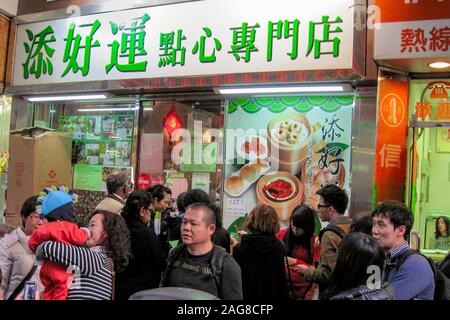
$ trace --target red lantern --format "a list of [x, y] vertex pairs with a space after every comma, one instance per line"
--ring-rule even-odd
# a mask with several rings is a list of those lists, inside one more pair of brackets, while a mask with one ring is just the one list
[[178, 129], [182, 127], [181, 120], [178, 114], [173, 110], [172, 110], [167, 113], [167, 114], [164, 119], [164, 126], [167, 131], [169, 135], [169, 138], [171, 138], [173, 132], [177, 129]]

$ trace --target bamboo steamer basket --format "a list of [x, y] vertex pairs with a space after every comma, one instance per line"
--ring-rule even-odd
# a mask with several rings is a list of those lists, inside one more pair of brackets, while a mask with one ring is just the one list
[[[291, 173], [287, 172], [278, 171], [262, 177], [258, 182], [256, 186], [256, 192], [258, 203], [272, 206], [277, 213], [278, 217], [280, 221], [289, 221], [292, 212], [295, 207], [301, 204], [303, 197], [304, 189], [302, 184], [298, 178]], [[287, 178], [292, 181], [295, 186], [295, 194], [286, 200], [282, 201], [277, 201], [266, 196], [263, 190], [264, 186], [271, 180], [278, 177], [282, 177]]]
[[[295, 175], [301, 172], [301, 163], [306, 157], [308, 149], [308, 145], [311, 141], [314, 133], [322, 127], [318, 121], [315, 125], [311, 125], [308, 119], [304, 115], [296, 113], [288, 113], [276, 117], [269, 122], [267, 130], [267, 142], [268, 148], [272, 162], [275, 166], [278, 166], [278, 170], [289, 172]], [[288, 144], [280, 143], [277, 138], [272, 136], [272, 134], [279, 124], [286, 120], [290, 121], [294, 120], [303, 123], [308, 132], [308, 134], [306, 138], [294, 144]], [[313, 145], [313, 152], [317, 152], [325, 146], [324, 140], [320, 140], [319, 142]]]

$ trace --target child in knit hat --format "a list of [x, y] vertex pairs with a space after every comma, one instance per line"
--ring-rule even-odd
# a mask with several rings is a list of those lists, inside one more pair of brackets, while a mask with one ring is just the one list
[[[74, 201], [76, 201], [76, 195], [68, 193], [67, 188], [63, 187], [57, 189], [53, 187], [50, 189], [46, 189], [42, 192], [38, 201], [37, 211], [40, 212], [42, 219], [49, 222], [44, 224], [31, 235], [28, 243], [31, 251], [34, 253], [39, 245], [46, 241], [55, 241], [72, 245], [83, 245], [88, 239], [90, 235], [89, 229], [85, 228], [79, 228], [74, 222]], [[72, 274], [68, 272], [68, 266], [45, 260], [41, 266], [40, 275], [41, 281], [45, 287], [42, 299], [47, 300], [66, 300], [71, 283], [73, 279]]]

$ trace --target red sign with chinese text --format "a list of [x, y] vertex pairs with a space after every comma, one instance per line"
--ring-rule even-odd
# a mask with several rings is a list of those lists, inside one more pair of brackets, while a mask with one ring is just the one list
[[381, 23], [398, 22], [429, 20], [450, 19], [450, 1], [446, 0], [376, 0], [376, 4], [380, 10], [380, 15]]
[[375, 201], [396, 200], [402, 201], [404, 188], [406, 179], [406, 149], [407, 127], [407, 106], [408, 86], [407, 82], [395, 80], [383, 79], [379, 81], [378, 108], [377, 139], [375, 161], [375, 185], [376, 191]]
[[433, 121], [450, 121], [450, 104], [449, 100], [450, 90], [450, 82], [442, 81], [434, 81], [429, 83], [423, 92], [421, 101], [415, 101], [415, 113], [417, 120], [422, 121], [432, 120]]

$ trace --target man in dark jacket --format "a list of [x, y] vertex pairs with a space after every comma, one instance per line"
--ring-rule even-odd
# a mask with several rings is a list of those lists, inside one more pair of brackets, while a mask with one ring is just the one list
[[222, 248], [213, 244], [211, 237], [215, 231], [215, 215], [209, 206], [203, 203], [194, 203], [186, 208], [186, 212], [183, 218], [181, 233], [183, 244], [172, 250], [169, 255], [167, 268], [163, 275], [162, 284], [163, 287], [185, 287], [204, 291], [225, 300], [238, 300], [242, 299], [242, 288], [241, 271], [239, 266], [229, 254]]

